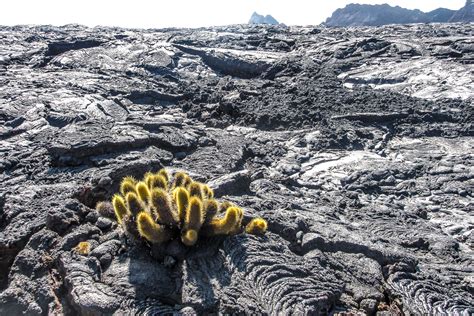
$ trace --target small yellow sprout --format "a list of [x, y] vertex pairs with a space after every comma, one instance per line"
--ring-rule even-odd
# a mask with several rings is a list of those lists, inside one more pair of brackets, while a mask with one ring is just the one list
[[260, 218], [253, 218], [247, 225], [245, 229], [246, 233], [256, 235], [262, 235], [266, 232], [267, 228], [267, 223], [264, 219]]
[[84, 242], [79, 242], [79, 243], [74, 249], [77, 253], [84, 256], [88, 255], [91, 249], [90, 243], [86, 241], [82, 241]]

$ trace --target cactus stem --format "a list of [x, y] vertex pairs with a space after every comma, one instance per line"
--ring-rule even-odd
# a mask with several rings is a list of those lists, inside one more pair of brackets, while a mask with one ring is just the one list
[[240, 209], [237, 207], [231, 207], [227, 209], [227, 210], [224, 218], [220, 219], [213, 219], [208, 226], [208, 231], [210, 235], [223, 235], [228, 234], [234, 229], [238, 222], [240, 215]]
[[143, 210], [144, 209], [144, 205], [143, 204], [139, 198], [136, 193], [130, 192], [129, 191], [126, 195], [125, 199], [127, 203], [127, 206], [128, 210], [133, 216], [137, 216], [139, 212]]
[[170, 234], [167, 228], [160, 225], [154, 222], [150, 214], [146, 212], [141, 212], [137, 218], [137, 226], [139, 234], [144, 238], [150, 242], [155, 243], [161, 243], [166, 241], [170, 239]]
[[260, 218], [253, 218], [247, 225], [245, 229], [246, 233], [256, 235], [262, 235], [266, 232], [268, 225], [266, 221], [264, 219]]
[[165, 182], [169, 182], [170, 179], [168, 171], [164, 168], [160, 170], [159, 169], [158, 175], [160, 175], [167, 181]]
[[184, 229], [187, 230], [191, 229], [194, 230], [199, 231], [204, 221], [204, 213], [203, 204], [201, 200], [197, 197], [190, 197], [189, 204], [186, 211], [186, 215], [184, 225]]
[[194, 197], [198, 197], [201, 200], [203, 200], [203, 195], [202, 184], [198, 182], [193, 182], [189, 185], [188, 189], [191, 197], [196, 196]]
[[155, 188], [151, 193], [151, 204], [153, 208], [156, 213], [158, 221], [162, 224], [169, 225], [173, 225], [178, 223], [178, 216], [173, 208], [172, 209], [171, 200], [169, 194], [164, 190], [160, 188]]
[[205, 223], [207, 224], [211, 222], [214, 218], [218, 211], [219, 206], [217, 201], [214, 199], [209, 199], [204, 202], [205, 214]]
[[187, 246], [193, 246], [197, 241], [198, 236], [198, 232], [196, 230], [192, 230], [192, 229], [190, 230], [186, 230], [184, 234], [182, 235], [181, 239], [183, 243]]
[[213, 199], [214, 197], [214, 192], [207, 184], [203, 184], [202, 186], [202, 190], [204, 194], [207, 199]]
[[121, 195], [115, 194], [112, 200], [112, 202], [113, 206], [115, 215], [118, 223], [121, 224], [122, 222], [123, 217], [129, 213], [124, 200]]
[[120, 191], [123, 196], [127, 196], [125, 195], [129, 192], [135, 192], [136, 179], [130, 176], [128, 176], [122, 179], [120, 186]]
[[188, 208], [189, 200], [190, 198], [189, 193], [185, 188], [181, 187], [177, 187], [173, 192], [173, 195], [177, 209], [179, 220], [182, 223], [184, 223], [186, 214], [187, 206]]
[[136, 191], [141, 201], [145, 204], [149, 204], [149, 202], [151, 195], [150, 191], [146, 183], [142, 181], [136, 185]]

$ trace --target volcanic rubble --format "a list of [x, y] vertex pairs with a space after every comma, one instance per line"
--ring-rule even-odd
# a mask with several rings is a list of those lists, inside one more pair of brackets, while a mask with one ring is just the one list
[[[347, 28], [299, 27], [244, 25], [195, 29], [139, 30], [71, 25], [0, 27], [0, 315], [4, 315], [176, 313], [189, 314], [217, 313], [319, 315], [348, 312], [373, 315], [449, 313], [463, 315], [474, 314], [474, 128], [474, 35], [472, 24], [419, 25]], [[98, 216], [94, 208], [98, 201], [110, 200], [125, 175], [140, 177], [147, 171], [156, 171], [163, 167], [185, 171], [215, 188], [216, 197], [242, 205], [248, 217], [261, 216], [269, 221], [265, 237], [246, 235], [204, 239], [178, 259], [170, 251], [161, 257], [153, 255], [145, 244], [130, 244], [114, 221]], [[73, 249], [84, 240], [92, 245], [89, 255], [80, 255]]]

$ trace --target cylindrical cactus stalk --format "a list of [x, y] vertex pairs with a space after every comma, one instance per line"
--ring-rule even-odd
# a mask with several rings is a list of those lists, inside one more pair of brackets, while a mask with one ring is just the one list
[[153, 175], [151, 179], [150, 184], [149, 186], [151, 190], [157, 188], [163, 189], [164, 190], [168, 190], [168, 181], [161, 175]]
[[182, 242], [187, 246], [193, 246], [197, 242], [198, 236], [198, 232], [195, 230], [192, 229], [184, 231], [184, 232], [181, 237]]
[[204, 221], [204, 213], [203, 204], [201, 200], [197, 197], [191, 197], [187, 208], [186, 213], [183, 232], [181, 237], [182, 241], [186, 246], [190, 246], [194, 245], [197, 241], [199, 231]]
[[206, 228], [206, 233], [210, 235], [223, 235], [228, 234], [234, 229], [238, 222], [240, 214], [240, 209], [237, 207], [229, 207], [226, 212], [224, 218], [220, 219], [213, 219]]
[[219, 214], [224, 213], [226, 212], [228, 208], [235, 206], [232, 202], [226, 201], [222, 201], [224, 202], [220, 203], [218, 212]]
[[185, 180], [188, 176], [186, 173], [182, 172], [176, 172], [174, 176], [174, 180], [172, 186], [173, 189], [177, 187], [185, 186], [184, 185]]
[[133, 177], [129, 176], [125, 177], [124, 177], [120, 185], [120, 191], [123, 196], [127, 196], [125, 195], [129, 192], [135, 192], [135, 186], [137, 181]]
[[191, 197], [189, 200], [189, 204], [187, 208], [186, 213], [184, 224], [184, 230], [195, 230], [198, 232], [202, 225], [204, 221], [204, 210], [202, 201], [197, 197]]
[[205, 198], [209, 199], [213, 199], [214, 197], [214, 191], [206, 184], [202, 184], [202, 191], [204, 195]]
[[194, 197], [198, 197], [201, 200], [203, 200], [203, 197], [202, 184], [198, 182], [193, 182], [189, 185], [188, 189], [191, 197], [196, 196]]
[[234, 226], [229, 232], [229, 234], [233, 235], [241, 233], [242, 229], [242, 225], [243, 215], [244, 213], [242, 209], [240, 208], [238, 208], [238, 216], [237, 221]]
[[189, 189], [190, 184], [193, 182], [192, 178], [188, 175], [186, 173], [185, 179], [184, 177], [183, 185], [184, 187]]
[[152, 189], [152, 180], [155, 174], [149, 171], [145, 173], [143, 180], [147, 185], [149, 189]]
[[166, 182], [169, 182], [169, 178], [170, 179], [168, 171], [164, 168], [160, 170], [159, 171], [157, 174], [163, 176], [161, 177], [165, 178]]
[[186, 214], [186, 211], [189, 203], [190, 195], [189, 197], [189, 192], [183, 187], [178, 187], [174, 189], [173, 194], [173, 198], [174, 198], [177, 209], [179, 220], [182, 223], [184, 223]]
[[136, 222], [139, 234], [144, 238], [150, 242], [155, 243], [161, 243], [166, 241], [170, 239], [171, 235], [168, 229], [154, 222], [150, 214], [146, 212], [141, 212], [138, 216]]
[[122, 226], [127, 236], [128, 236], [135, 240], [139, 240], [140, 239], [140, 235], [137, 228], [136, 217], [129, 213], [122, 218]]
[[146, 183], [142, 181], [136, 184], [136, 191], [141, 201], [146, 205], [148, 205], [150, 200], [151, 194], [151, 193]]
[[113, 207], [116, 218], [118, 223], [121, 224], [122, 222], [123, 217], [129, 213], [128, 209], [122, 196], [115, 194], [112, 200]]
[[130, 213], [135, 217], [139, 214], [139, 212], [143, 211], [145, 207], [139, 198], [136, 194], [132, 192], [128, 192], [126, 195], [125, 199], [127, 204], [127, 208]]
[[162, 224], [169, 225], [174, 225], [178, 223], [178, 217], [174, 209], [172, 208], [171, 201], [169, 194], [164, 190], [160, 188], [154, 188], [151, 193], [151, 204], [155, 211], [157, 216], [158, 221]]
[[218, 211], [219, 206], [217, 201], [214, 199], [207, 199], [209, 200], [205, 200], [204, 204], [205, 214], [205, 224], [210, 223], [217, 213]]
[[253, 218], [247, 225], [245, 229], [245, 232], [249, 234], [258, 235], [263, 235], [266, 231], [268, 226], [266, 221], [262, 218]]

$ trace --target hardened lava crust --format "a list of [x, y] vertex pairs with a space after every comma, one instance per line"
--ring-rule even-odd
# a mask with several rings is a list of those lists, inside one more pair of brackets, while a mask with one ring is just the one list
[[[0, 27], [0, 315], [31, 315], [209, 314], [319, 315], [345, 313], [376, 315], [420, 315], [437, 314], [470, 315], [474, 313], [474, 128], [474, 37], [472, 24], [421, 24], [342, 28], [239, 25], [208, 28], [143, 30], [69, 25]], [[172, 172], [183, 171], [214, 189], [216, 199], [229, 201], [244, 209], [249, 218], [264, 217], [269, 224], [265, 236], [239, 235], [201, 239], [185, 252], [173, 242], [162, 252], [128, 239], [116, 222], [95, 212], [97, 202], [110, 201], [125, 176], [140, 177], [165, 167]]]

